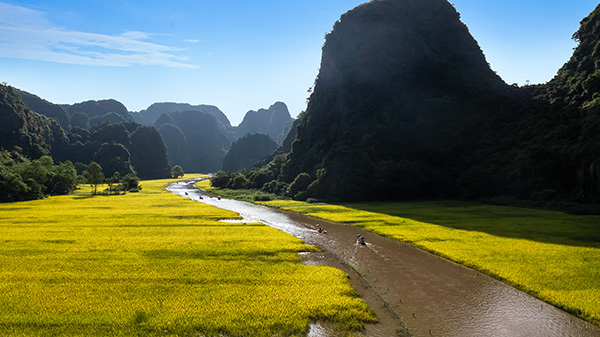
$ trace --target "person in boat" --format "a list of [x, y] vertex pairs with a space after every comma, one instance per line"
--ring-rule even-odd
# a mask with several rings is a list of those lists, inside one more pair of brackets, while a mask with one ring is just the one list
[[365, 238], [363, 236], [359, 235], [357, 235], [357, 243], [362, 245], [366, 245], [365, 240]]
[[318, 233], [327, 234], [327, 231], [318, 224], [316, 225]]

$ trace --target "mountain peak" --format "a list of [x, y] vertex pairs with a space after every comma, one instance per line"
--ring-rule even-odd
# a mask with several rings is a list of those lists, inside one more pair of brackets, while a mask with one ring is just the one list
[[[241, 137], [249, 133], [260, 133], [268, 135], [273, 139], [278, 140], [282, 140], [288, 130], [288, 125], [294, 120], [290, 115], [288, 108], [286, 104], [278, 101], [273, 104], [267, 109], [251, 110], [246, 113], [243, 120], [238, 127], [238, 135]], [[284, 134], [282, 137], [282, 131]]]

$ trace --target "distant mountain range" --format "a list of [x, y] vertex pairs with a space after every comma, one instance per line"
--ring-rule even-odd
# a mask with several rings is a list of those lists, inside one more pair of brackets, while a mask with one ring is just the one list
[[[265, 134], [280, 144], [294, 120], [290, 115], [286, 105], [279, 101], [269, 108], [256, 111], [249, 111], [240, 126], [234, 128], [227, 117], [219, 108], [209, 105], [192, 105], [185, 103], [155, 103], [146, 109], [138, 112], [129, 112], [123, 104], [113, 99], [96, 101], [92, 100], [71, 105], [57, 105], [33, 94], [6, 86], [22, 101], [24, 110], [29, 109], [49, 118], [48, 123], [57, 122], [40, 128], [44, 130], [52, 128], [62, 130], [60, 137], [55, 135], [51, 137], [43, 132], [24, 132], [30, 136], [29, 140], [12, 138], [6, 135], [0, 146], [9, 150], [16, 146], [27, 151], [28, 156], [35, 157], [45, 153], [78, 161], [89, 161], [93, 159], [93, 154], [101, 144], [95, 145], [88, 149], [89, 144], [80, 146], [77, 142], [85, 144], [90, 134], [106, 129], [106, 124], [147, 125], [159, 131], [164, 144], [157, 147], [166, 149], [170, 165], [180, 165], [188, 172], [215, 172], [221, 168], [223, 158], [233, 143], [247, 134]], [[118, 138], [116, 133], [115, 139], [103, 138], [107, 142], [113, 142], [127, 146], [129, 142]], [[63, 146], [56, 145], [56, 139], [63, 139], [62, 143], [74, 145], [74, 148], [67, 145]], [[22, 115], [37, 119], [36, 114], [22, 113]], [[37, 123], [21, 122], [31, 127]], [[260, 153], [260, 151], [250, 151], [250, 153]], [[124, 128], [131, 129], [132, 125]]]
[[[111, 177], [117, 171], [123, 176], [133, 173], [144, 179], [164, 178], [170, 176], [170, 166], [167, 159], [166, 148], [161, 136], [155, 129], [129, 121], [127, 111], [119, 110], [122, 104], [112, 100], [99, 102], [91, 101], [71, 106], [60, 106], [46, 101], [34, 95], [25, 93], [7, 85], [0, 85], [0, 119], [4, 122], [0, 132], [0, 150], [11, 153], [13, 157], [21, 155], [29, 159], [36, 159], [42, 156], [51, 156], [58, 161], [69, 160], [74, 163], [88, 164], [92, 161], [96, 161], [102, 166], [105, 176]], [[73, 125], [73, 116], [78, 114], [84, 114], [99, 122], [88, 129]], [[119, 123], [99, 121], [108, 116], [119, 119]], [[34, 111], [23, 102], [25, 101], [39, 112]], [[72, 111], [72, 116], [67, 111]]]
[[[224, 113], [215, 106], [207, 105], [192, 105], [184, 103], [155, 103], [147, 109], [133, 114], [134, 119], [139, 122], [154, 126], [162, 134], [168, 149], [170, 162], [179, 164], [186, 170], [197, 172], [214, 172], [221, 169], [225, 155], [235, 141], [249, 134], [264, 134], [270, 137], [279, 144], [283, 141], [294, 120], [291, 116], [286, 105], [281, 102], [276, 102], [269, 108], [256, 111], [248, 111], [239, 126], [233, 127]], [[259, 157], [252, 159], [245, 159], [257, 161], [263, 157]], [[261, 153], [258, 149], [248, 153]]]

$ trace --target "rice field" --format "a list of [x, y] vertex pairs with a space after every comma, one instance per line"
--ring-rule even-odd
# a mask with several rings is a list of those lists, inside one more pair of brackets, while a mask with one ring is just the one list
[[311, 322], [332, 322], [350, 335], [365, 324], [376, 320], [372, 312], [351, 287], [346, 274], [334, 268], [302, 265], [297, 253], [316, 250], [295, 237], [261, 224], [225, 223], [217, 220], [236, 218], [237, 214], [173, 195], [164, 189], [169, 180], [142, 181], [142, 192], [123, 195], [90, 196], [88, 185], [74, 195], [53, 197], [41, 200], [0, 205], [0, 336], [305, 336]]
[[284, 200], [260, 203], [270, 206], [282, 208], [337, 222], [347, 223], [407, 242], [465, 265], [477, 269], [504, 280], [544, 300], [600, 326], [600, 216], [573, 215], [557, 212], [501, 206], [494, 206], [451, 201], [441, 202], [391, 202], [351, 203], [339, 205], [315, 204]]

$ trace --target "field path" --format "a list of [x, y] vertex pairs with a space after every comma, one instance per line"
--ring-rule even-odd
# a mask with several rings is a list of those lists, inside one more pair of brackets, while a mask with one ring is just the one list
[[[302, 239], [307, 243], [321, 246], [326, 252], [308, 256], [306, 263], [331, 265], [347, 272], [358, 292], [376, 312], [381, 323], [367, 327], [366, 336], [379, 337], [404, 336], [408, 334], [416, 337], [425, 336], [463, 337], [476, 336], [546, 337], [557, 336], [600, 337], [600, 327], [573, 316], [491, 277], [416, 248], [412, 245], [376, 235], [353, 226], [332, 223], [295, 213], [279, 211], [248, 203], [232, 200], [205, 197], [198, 199], [204, 193], [194, 187], [195, 180], [170, 184], [168, 188], [171, 192], [202, 202], [238, 212], [246, 222], [261, 222], [280, 229]], [[365, 235], [367, 244], [363, 246], [356, 243], [356, 235]], [[319, 234], [315, 229], [317, 223], [325, 228], [329, 234]], [[316, 333], [312, 336], [324, 336], [328, 335]]]

